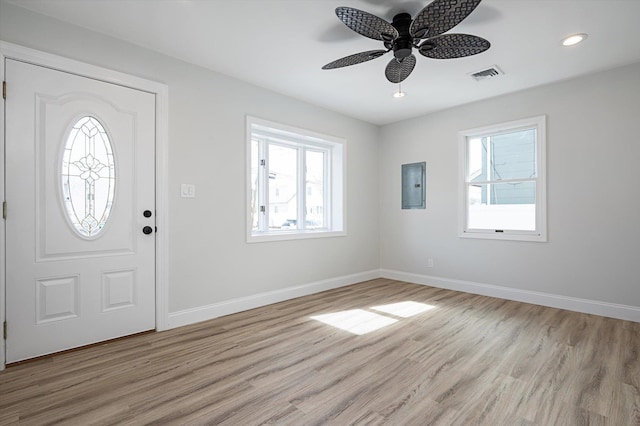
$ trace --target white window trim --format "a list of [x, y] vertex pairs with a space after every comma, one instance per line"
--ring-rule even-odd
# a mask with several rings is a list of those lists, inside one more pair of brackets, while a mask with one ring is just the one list
[[[547, 242], [546, 158], [546, 115], [532, 117], [463, 131], [459, 132], [459, 157], [459, 208], [459, 237], [466, 238], [543, 242]], [[500, 232], [493, 230], [467, 229], [467, 201], [468, 195], [467, 174], [467, 142], [468, 138], [511, 132], [529, 128], [536, 128], [536, 160], [538, 176], [536, 180], [536, 231], [505, 230]]]
[[[344, 139], [246, 115], [246, 166], [245, 198], [246, 208], [246, 243], [334, 237], [346, 236], [346, 140]], [[319, 151], [326, 149], [326, 142], [334, 145], [338, 145], [342, 148], [332, 152], [331, 159], [332, 163], [327, 184], [331, 195], [327, 194], [327, 207], [332, 212], [326, 215], [330, 227], [324, 229], [294, 230], [254, 233], [252, 229], [251, 204], [251, 154], [252, 128], [253, 124], [270, 128], [285, 133], [293, 133], [300, 136], [307, 145], [314, 145], [314, 140], [318, 140]], [[306, 197], [306, 190], [302, 194], [301, 200]]]

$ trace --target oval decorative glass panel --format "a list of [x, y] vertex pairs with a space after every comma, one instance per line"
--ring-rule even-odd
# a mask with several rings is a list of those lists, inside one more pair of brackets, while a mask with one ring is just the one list
[[67, 139], [63, 154], [61, 172], [63, 196], [67, 215], [76, 232], [85, 237], [95, 237], [101, 232], [110, 215], [115, 196], [115, 163], [111, 142], [103, 126], [95, 117], [86, 116], [79, 119], [72, 128]]

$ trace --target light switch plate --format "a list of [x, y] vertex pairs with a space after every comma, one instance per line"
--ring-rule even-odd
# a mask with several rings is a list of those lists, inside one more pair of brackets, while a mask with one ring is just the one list
[[181, 184], [181, 197], [184, 198], [195, 198], [195, 185], [193, 184]]

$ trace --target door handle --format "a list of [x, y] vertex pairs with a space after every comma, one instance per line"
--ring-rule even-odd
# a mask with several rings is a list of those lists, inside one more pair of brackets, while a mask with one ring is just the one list
[[153, 232], [153, 228], [149, 226], [145, 226], [144, 228], [143, 226], [142, 232], [147, 235], [152, 233]]

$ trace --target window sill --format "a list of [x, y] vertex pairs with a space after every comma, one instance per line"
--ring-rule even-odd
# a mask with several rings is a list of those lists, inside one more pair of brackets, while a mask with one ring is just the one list
[[309, 239], [322, 238], [341, 237], [347, 235], [345, 231], [317, 231], [310, 230], [306, 231], [284, 231], [267, 233], [253, 234], [247, 236], [247, 243], [256, 243], [278, 241]]
[[545, 234], [531, 233], [523, 234], [511, 232], [498, 233], [490, 231], [464, 231], [459, 234], [460, 238], [482, 239], [493, 240], [521, 241], [536, 242], [548, 242]]

